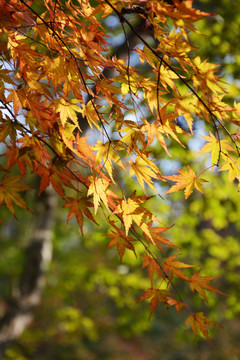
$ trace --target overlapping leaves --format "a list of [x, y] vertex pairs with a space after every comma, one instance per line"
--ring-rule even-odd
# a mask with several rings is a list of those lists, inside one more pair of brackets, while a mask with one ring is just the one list
[[[151, 314], [161, 302], [165, 307], [174, 306], [179, 313], [182, 308], [190, 309], [181, 298], [177, 299], [169, 290], [175, 277], [189, 283], [192, 291], [196, 291], [207, 300], [205, 290], [222, 293], [207, 283], [212, 277], [200, 277], [198, 272], [191, 277], [181, 269], [193, 267], [175, 259], [179, 255], [166, 256], [163, 247], [177, 248], [173, 243], [160, 234], [171, 227], [154, 227], [161, 220], [144, 204], [152, 197], [152, 193], [159, 194], [168, 179], [176, 182], [166, 193], [171, 193], [184, 189], [186, 200], [195, 189], [203, 193], [206, 180], [199, 177], [191, 167], [177, 170], [179, 175], [164, 176], [160, 170], [158, 159], [154, 159], [150, 146], [158, 145], [169, 157], [171, 153], [171, 142], [175, 141], [183, 147], [182, 135], [194, 135], [194, 120], [201, 118], [211, 125], [216, 134], [202, 137], [207, 141], [200, 153], [211, 153], [212, 166], [221, 162], [221, 170], [228, 171], [230, 184], [235, 179], [240, 182], [239, 150], [227, 124], [239, 125], [240, 117], [239, 106], [229, 107], [222, 100], [225, 93], [216, 66], [191, 55], [194, 48], [188, 41], [188, 31], [196, 31], [194, 22], [207, 15], [193, 8], [191, 0], [175, 0], [171, 3], [162, 1], [121, 1], [98, 0], [94, 8], [89, 1], [63, 2], [51, 0], [32, 1], [18, 0], [0, 0], [1, 50], [6, 69], [0, 68], [0, 118], [1, 140], [7, 160], [0, 186], [0, 203], [4, 202], [14, 215], [14, 205], [28, 209], [19, 192], [29, 190], [28, 186], [20, 182], [20, 177], [9, 174], [14, 167], [18, 167], [23, 179], [29, 171], [41, 177], [39, 192], [42, 192], [50, 183], [65, 202], [65, 207], [69, 208], [68, 221], [75, 217], [82, 233], [84, 229], [84, 216], [96, 222], [91, 210], [107, 209], [106, 221], [115, 229], [107, 235], [110, 239], [109, 248], [116, 247], [121, 261], [127, 248], [136, 253], [133, 239], [142, 244], [143, 268], [147, 267], [151, 286], [139, 300], [150, 300]], [[133, 51], [129, 46], [129, 41], [125, 38], [127, 56], [121, 60], [117, 55], [111, 56], [109, 36], [104, 19], [110, 15], [115, 16], [125, 37], [132, 36], [138, 40]], [[185, 321], [190, 323], [195, 336], [199, 330], [209, 339], [207, 326], [214, 325], [203, 313], [193, 314]], [[151, 191], [151, 195], [137, 196], [135, 190], [131, 196], [118, 175], [119, 169], [129, 177], [135, 176], [143, 192]], [[130, 14], [140, 20], [143, 31], [135, 30], [126, 14]], [[93, 147], [81, 133], [84, 129], [84, 122], [91, 130], [90, 142], [97, 141]], [[148, 32], [155, 44], [152, 48], [143, 36]], [[132, 53], [139, 58], [138, 67], [131, 64]], [[165, 290], [154, 283], [159, 279], [167, 285]], [[219, 126], [229, 139], [220, 139]], [[179, 118], [185, 118], [187, 126], [179, 126]], [[162, 257], [154, 255], [158, 247]], [[144, 71], [150, 67], [151, 71], [145, 76]], [[230, 145], [229, 138], [236, 147]], [[130, 32], [126, 33], [127, 25]]]

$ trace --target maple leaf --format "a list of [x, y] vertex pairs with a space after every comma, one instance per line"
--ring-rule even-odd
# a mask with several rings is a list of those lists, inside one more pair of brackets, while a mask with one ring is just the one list
[[158, 192], [153, 184], [153, 182], [150, 178], [155, 178], [162, 179], [160, 172], [156, 166], [151, 160], [146, 158], [147, 157], [140, 157], [138, 155], [134, 163], [131, 159], [129, 162], [130, 166], [130, 170], [129, 175], [131, 176], [135, 174], [143, 190], [144, 190], [144, 180], [155, 192], [159, 193]]
[[231, 185], [235, 178], [240, 179], [240, 159], [239, 157], [236, 161], [229, 155], [223, 155], [225, 162], [219, 171], [228, 171], [228, 176], [229, 186]]
[[98, 116], [96, 116], [96, 110], [97, 112], [100, 106], [95, 105], [94, 107], [93, 104], [90, 100], [85, 106], [84, 104], [82, 111], [82, 115], [83, 117], [86, 116], [88, 122], [91, 129], [93, 129], [93, 125], [99, 130], [100, 130], [99, 121], [100, 120]]
[[214, 326], [223, 327], [218, 324], [212, 321], [208, 318], [207, 318], [203, 312], [199, 312], [188, 317], [185, 322], [185, 325], [190, 324], [195, 338], [198, 336], [199, 332], [200, 331], [203, 335], [211, 343], [209, 335], [209, 331], [208, 327], [210, 326]]
[[175, 113], [177, 110], [178, 116], [184, 116], [184, 118], [187, 123], [191, 134], [193, 135], [193, 120], [194, 122], [193, 116], [196, 105], [195, 103], [195, 99], [192, 99], [191, 93], [187, 93], [180, 99], [176, 99], [172, 102], [175, 103], [176, 103], [175, 109]]
[[124, 98], [128, 92], [131, 92], [136, 93], [136, 92], [138, 88], [135, 80], [133, 76], [130, 75], [130, 76], [126, 74], [118, 79], [121, 81], [121, 92]]
[[16, 125], [12, 120], [7, 117], [5, 119], [1, 119], [0, 130], [0, 142], [3, 142], [8, 135], [12, 141], [15, 142], [16, 140], [16, 133], [17, 127]]
[[165, 176], [165, 178], [176, 182], [176, 184], [171, 187], [167, 192], [164, 192], [164, 194], [169, 193], [176, 192], [180, 190], [185, 188], [184, 195], [185, 193], [185, 199], [187, 199], [192, 193], [195, 187], [199, 192], [203, 193], [202, 184], [203, 183], [208, 181], [202, 178], [198, 178], [193, 170], [188, 166], [188, 171], [176, 169], [180, 174], [180, 175]]
[[142, 128], [143, 131], [147, 131], [148, 140], [147, 145], [148, 147], [153, 142], [155, 138], [157, 138], [159, 142], [169, 156], [171, 157], [171, 156], [168, 150], [167, 146], [165, 142], [164, 136], [161, 134], [159, 129], [161, 129], [161, 128], [156, 121], [152, 123], [145, 121], [145, 123]]
[[16, 205], [25, 209], [31, 212], [31, 211], [27, 206], [24, 200], [19, 194], [19, 192], [25, 191], [33, 188], [18, 182], [21, 177], [17, 175], [13, 176], [10, 176], [4, 175], [1, 181], [0, 186], [0, 207], [3, 202], [3, 200], [6, 204], [6, 205], [13, 215], [15, 216], [14, 208], [13, 204], [17, 204]]
[[[164, 252], [160, 244], [159, 243], [177, 248], [179, 247], [177, 246], [167, 239], [160, 235], [161, 233], [166, 231], [172, 227], [151, 227], [153, 222], [151, 220], [148, 225], [150, 236], [151, 234], [151, 240], [164, 254]], [[148, 242], [148, 236], [144, 234], [144, 235]]]
[[170, 306], [175, 306], [176, 309], [179, 314], [180, 314], [183, 307], [186, 307], [186, 304], [183, 302], [182, 301], [178, 301], [170, 297], [168, 297], [167, 302]]
[[[114, 213], [121, 214], [122, 216], [125, 228], [126, 234], [127, 235], [131, 226], [133, 221], [133, 217], [132, 214], [138, 207], [139, 206], [137, 202], [133, 199], [130, 197], [127, 201], [123, 200], [121, 202], [117, 207], [114, 212]], [[142, 220], [142, 216], [140, 216], [140, 221]]]
[[95, 215], [100, 204], [100, 201], [104, 201], [103, 202], [108, 210], [109, 211], [108, 201], [106, 192], [108, 187], [110, 183], [110, 180], [93, 175], [94, 176], [89, 176], [88, 179], [90, 181], [90, 185], [88, 191], [87, 196], [93, 195], [93, 200], [95, 212]]
[[[157, 94], [158, 96], [158, 101], [159, 101], [163, 103], [165, 102], [165, 98], [160, 95], [164, 95], [168, 92], [164, 91], [157, 91], [155, 88], [154, 90], [155, 84], [150, 81], [148, 82], [149, 86], [146, 86], [145, 92], [144, 94], [144, 98], [146, 98], [148, 102], [148, 105], [152, 112], [153, 112], [154, 108], [158, 109], [156, 108], [158, 107], [157, 102]], [[140, 61], [141, 59], [141, 54], [140, 56]]]
[[8, 83], [12, 85], [16, 85], [16, 84], [10, 76], [11, 72], [11, 70], [6, 69], [2, 69], [2, 67], [4, 66], [0, 65], [0, 82], [3, 86], [4, 83]]
[[139, 48], [138, 51], [141, 55], [140, 56], [140, 60], [143, 64], [146, 59], [150, 65], [154, 67], [154, 61], [155, 63], [157, 59], [156, 58], [155, 54], [153, 54], [153, 52], [145, 45], [144, 44], [143, 50], [139, 51]]
[[163, 279], [164, 278], [162, 272], [161, 268], [157, 261], [157, 260], [150, 256], [146, 254], [143, 254], [141, 255], [144, 259], [142, 266], [142, 268], [143, 268], [147, 267], [149, 276], [152, 285], [153, 283], [153, 275], [155, 271], [159, 276], [159, 277]]
[[173, 89], [176, 90], [176, 86], [173, 80], [178, 78], [177, 74], [175, 73], [171, 70], [165, 66], [161, 68], [161, 74], [160, 79], [161, 77], [161, 83], [163, 87], [167, 90], [168, 90], [168, 86]]
[[113, 181], [113, 176], [112, 174], [113, 170], [112, 161], [116, 163], [123, 169], [125, 169], [124, 168], [119, 156], [114, 149], [112, 145], [109, 141], [105, 143], [102, 143], [99, 139], [96, 144], [93, 148], [94, 151], [97, 151], [96, 160], [97, 163], [100, 163], [102, 160], [104, 166], [108, 172], [109, 176]]
[[83, 236], [83, 214], [89, 218], [91, 220], [97, 224], [97, 223], [93, 217], [89, 209], [89, 208], [94, 206], [93, 205], [85, 196], [80, 199], [75, 199], [70, 197], [64, 206], [65, 207], [70, 208], [69, 211], [67, 221], [68, 223], [75, 215], [82, 234]]
[[110, 241], [107, 248], [109, 249], [115, 246], [117, 246], [117, 250], [120, 257], [121, 263], [126, 248], [134, 252], [135, 256], [136, 256], [135, 250], [133, 245], [132, 244], [133, 241], [135, 241], [135, 239], [129, 236], [125, 235], [125, 233], [121, 230], [115, 227], [117, 231], [112, 231], [112, 233], [107, 235], [111, 240]]
[[144, 300], [151, 299], [150, 304], [150, 314], [149, 318], [150, 318], [160, 302], [161, 303], [167, 308], [168, 306], [168, 296], [172, 295], [168, 290], [162, 289], [152, 288], [150, 288], [145, 290], [145, 294], [144, 294], [139, 298], [137, 302], [143, 301]]
[[67, 123], [66, 123], [65, 127], [61, 129], [61, 131], [62, 139], [66, 146], [84, 162], [93, 167], [96, 161], [96, 158], [93, 152], [93, 148], [87, 142], [88, 136], [84, 137], [80, 137], [78, 133], [75, 138], [73, 135], [73, 131], [75, 130], [75, 126], [71, 124]]
[[134, 192], [131, 196], [131, 197], [126, 200], [122, 200], [118, 205], [114, 211], [113, 214], [120, 214], [122, 217], [125, 228], [126, 234], [127, 235], [132, 224], [134, 220], [138, 226], [142, 229], [145, 234], [151, 238], [151, 234], [149, 232], [148, 224], [146, 223], [146, 219], [148, 218], [150, 219], [155, 218], [151, 212], [150, 212], [142, 206], [140, 204], [151, 198], [152, 197], [143, 196], [139, 196], [135, 197], [136, 192], [134, 190]]
[[143, 145], [144, 145], [145, 137], [141, 130], [140, 130], [135, 122], [131, 121], [124, 122], [127, 126], [119, 130], [119, 133], [124, 132], [127, 134], [123, 136], [121, 140], [121, 143], [125, 143], [128, 145], [129, 149], [137, 147], [136, 146], [137, 141]]
[[[183, 12], [185, 16], [183, 17], [188, 21], [192, 21], [192, 22], [202, 18], [202, 17], [207, 16], [214, 15], [211, 13], [209, 13], [201, 11], [197, 9], [192, 8], [193, 0], [186, 0], [182, 2], [183, 1], [176, 0], [177, 6], [178, 4], [178, 9], [182, 11]], [[181, 17], [180, 13], [177, 17]]]
[[178, 269], [181, 268], [188, 268], [197, 266], [195, 265], [191, 265], [178, 261], [174, 260], [176, 259], [178, 255], [173, 255], [175, 256], [167, 257], [164, 262], [163, 267], [165, 274], [167, 274], [170, 272], [171, 275], [170, 280], [173, 276], [173, 274], [182, 279], [189, 281], [189, 277], [186, 276], [183, 272]]
[[11, 88], [7, 91], [9, 91], [9, 94], [7, 98], [7, 102], [13, 101], [13, 107], [15, 116], [17, 116], [18, 113], [20, 108], [23, 108], [27, 106], [28, 102], [27, 100], [26, 89], [22, 88], [14, 89]]
[[64, 68], [64, 62], [62, 57], [57, 57], [55, 58], [46, 58], [44, 59], [45, 65], [47, 68], [48, 69], [47, 74], [48, 79], [52, 82], [52, 85], [55, 93], [56, 95], [57, 90], [57, 86], [61, 84], [65, 79]]
[[55, 100], [56, 104], [57, 102], [56, 111], [59, 112], [62, 125], [64, 127], [68, 118], [72, 120], [76, 127], [77, 126], [78, 128], [78, 120], [76, 112], [81, 112], [81, 110], [78, 105], [75, 104], [79, 103], [79, 100], [77, 99], [71, 99], [67, 101], [65, 99], [61, 98], [57, 100]]
[[212, 280], [218, 278], [216, 277], [211, 277], [203, 276], [199, 276], [200, 270], [193, 275], [191, 277], [188, 281], [190, 281], [190, 290], [191, 288], [192, 292], [197, 291], [208, 303], [208, 300], [206, 294], [204, 290], [213, 291], [211, 292], [216, 292], [223, 295], [228, 296], [228, 295], [224, 293], [212, 286], [207, 283]]
[[209, 134], [211, 136], [202, 136], [200, 137], [204, 138], [207, 142], [200, 151], [200, 153], [204, 153], [211, 152], [211, 160], [213, 165], [214, 165], [218, 164], [220, 155], [220, 151], [222, 152], [235, 151], [228, 143], [227, 140], [218, 140], [210, 131]]

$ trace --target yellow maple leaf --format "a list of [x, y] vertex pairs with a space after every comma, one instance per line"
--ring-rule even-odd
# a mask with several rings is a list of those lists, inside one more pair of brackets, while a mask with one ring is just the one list
[[129, 175], [131, 176], [135, 174], [140, 184], [144, 191], [144, 180], [156, 193], [157, 191], [156, 189], [151, 178], [159, 179], [161, 178], [162, 179], [160, 172], [156, 166], [150, 159], [144, 158], [137, 156], [135, 162], [131, 161], [129, 161], [130, 167], [130, 171]]
[[147, 219], [153, 220], [157, 220], [152, 213], [142, 206], [140, 205], [152, 197], [144, 196], [135, 196], [136, 192], [134, 192], [131, 197], [126, 200], [122, 200], [118, 205], [113, 213], [114, 214], [120, 214], [123, 220], [125, 228], [126, 235], [128, 235], [129, 229], [134, 221], [141, 229], [151, 240], [154, 244], [147, 222], [146, 224]]
[[127, 144], [129, 148], [134, 148], [137, 142], [137, 141], [143, 145], [144, 145], [145, 137], [144, 135], [135, 122], [131, 121], [126, 121], [128, 122], [124, 122], [124, 124], [126, 123], [127, 126], [126, 126], [120, 130], [119, 129], [119, 133], [123, 133], [121, 132], [127, 133], [121, 139], [121, 143], [123, 143]]
[[176, 184], [174, 185], [166, 192], [163, 194], [175, 192], [185, 188], [184, 195], [185, 193], [185, 199], [187, 199], [192, 193], [195, 187], [199, 192], [203, 193], [202, 187], [202, 183], [208, 181], [204, 179], [197, 177], [194, 171], [188, 166], [188, 171], [176, 169], [180, 174], [181, 175], [165, 176], [165, 178], [176, 182]]
[[162, 66], [161, 69], [160, 76], [161, 84], [167, 91], [168, 89], [168, 85], [171, 89], [175, 89], [175, 84], [173, 80], [178, 78], [177, 74], [176, 74], [171, 70], [165, 66]]
[[219, 171], [228, 171], [228, 176], [229, 186], [231, 185], [235, 178], [240, 179], [240, 159], [237, 159], [236, 161], [228, 155], [229, 156], [224, 156], [225, 163], [224, 164]]
[[103, 161], [103, 165], [106, 169], [111, 179], [113, 180], [113, 176], [112, 174], [113, 170], [112, 161], [116, 163], [123, 169], [124, 169], [123, 165], [120, 158], [113, 148], [112, 142], [110, 143], [109, 141], [104, 143], [102, 143], [99, 139], [96, 144], [93, 148], [94, 151], [97, 151], [96, 160], [97, 164]]
[[[134, 199], [129, 198], [127, 201], [123, 200], [121, 202], [118, 206], [114, 212], [115, 213], [121, 213], [122, 215], [126, 233], [127, 236], [128, 234], [129, 228], [131, 227], [133, 220], [133, 218], [132, 213], [137, 209], [139, 205], [134, 200]], [[141, 218], [142, 220], [142, 215]]]
[[152, 123], [147, 122], [149, 121], [143, 120], [144, 121], [144, 125], [142, 126], [142, 130], [147, 132], [147, 140], [148, 138], [147, 146], [151, 145], [155, 138], [157, 138], [157, 139], [162, 147], [163, 147], [167, 154], [171, 157], [171, 156], [166, 145], [164, 137], [161, 133], [161, 131], [164, 132], [163, 127], [158, 125], [160, 124], [156, 121], [155, 121]]
[[62, 98], [61, 99], [57, 99], [57, 102], [56, 111], [59, 112], [62, 125], [64, 127], [68, 118], [72, 120], [75, 125], [78, 126], [78, 120], [76, 112], [81, 112], [81, 110], [78, 105], [75, 104], [79, 103], [79, 100], [75, 99], [66, 100]]
[[200, 137], [204, 138], [207, 142], [200, 151], [200, 153], [204, 153], [211, 152], [211, 160], [213, 165], [214, 165], [218, 164], [220, 156], [220, 151], [223, 152], [234, 151], [236, 151], [228, 144], [227, 140], [218, 140], [210, 131], [209, 134], [211, 136], [202, 136]]
[[87, 196], [93, 195], [93, 199], [95, 214], [96, 214], [98, 208], [101, 201], [105, 204], [106, 208], [110, 211], [109, 209], [107, 197], [107, 189], [111, 180], [103, 178], [99, 178], [95, 175], [93, 175], [88, 177], [88, 179], [91, 183], [88, 190]]
[[102, 122], [102, 118], [100, 117], [100, 113], [98, 113], [98, 109], [101, 107], [98, 105], [92, 105], [94, 104], [90, 101], [85, 105], [83, 105], [82, 116], [84, 117], [86, 116], [88, 123], [92, 130], [94, 125], [99, 131], [101, 129], [99, 125], [100, 119]]

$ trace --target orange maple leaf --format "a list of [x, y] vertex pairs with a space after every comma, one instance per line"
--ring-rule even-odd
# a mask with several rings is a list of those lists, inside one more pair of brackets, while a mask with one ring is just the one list
[[181, 314], [181, 311], [183, 307], [186, 307], [186, 304], [184, 302], [180, 301], [178, 301], [170, 297], [168, 297], [167, 302], [170, 306], [175, 306], [176, 309], [179, 314]]
[[170, 279], [170, 281], [173, 275], [174, 274], [180, 278], [185, 280], [189, 281], [189, 277], [186, 276], [183, 272], [178, 269], [181, 268], [185, 268], [194, 267], [197, 265], [191, 265], [178, 261], [174, 260], [176, 259], [178, 255], [173, 255], [175, 256], [167, 257], [164, 262], [163, 267], [165, 273], [166, 275], [169, 271], [171, 275]]
[[134, 247], [131, 242], [135, 241], [135, 239], [129, 236], [125, 235], [125, 233], [121, 230], [114, 226], [117, 231], [116, 232], [114, 231], [110, 234], [106, 235], [111, 239], [110, 241], [107, 248], [109, 249], [115, 246], [117, 246], [117, 250], [120, 257], [121, 263], [126, 248], [134, 252], [135, 256], [136, 256], [135, 250]]
[[0, 207], [3, 202], [3, 200], [6, 204], [6, 205], [13, 215], [15, 216], [14, 208], [13, 204], [15, 203], [16, 205], [25, 209], [31, 212], [31, 211], [27, 206], [24, 200], [19, 194], [19, 192], [31, 189], [33, 188], [19, 182], [18, 181], [21, 177], [17, 175], [13, 176], [10, 176], [4, 175], [1, 182], [0, 187]]
[[159, 276], [159, 277], [163, 279], [164, 278], [162, 272], [161, 268], [157, 261], [152, 257], [146, 254], [143, 254], [141, 255], [144, 259], [142, 266], [142, 268], [148, 267], [148, 272], [151, 283], [152, 285], [153, 283], [153, 275], [155, 271]]
[[165, 176], [165, 178], [176, 182], [176, 184], [171, 187], [167, 192], [164, 192], [164, 194], [169, 193], [176, 192], [180, 190], [185, 188], [184, 195], [185, 193], [185, 199], [187, 199], [192, 193], [195, 187], [199, 192], [203, 193], [202, 184], [203, 183], [208, 181], [204, 179], [197, 177], [194, 171], [188, 166], [188, 171], [176, 169], [180, 174], [180, 175]]
[[26, 105], [27, 107], [27, 100], [26, 89], [23, 88], [13, 89], [10, 88], [9, 90], [8, 88], [9, 94], [7, 98], [7, 102], [9, 102], [13, 101], [13, 107], [15, 116], [17, 116], [19, 111], [19, 109], [24, 108]]
[[0, 142], [3, 142], [8, 135], [12, 141], [15, 142], [16, 142], [16, 125], [7, 115], [5, 119], [1, 119], [0, 128]]
[[150, 314], [149, 319], [155, 310], [160, 302], [166, 307], [168, 307], [168, 296], [169, 296], [173, 295], [167, 290], [163, 289], [152, 288], [150, 288], [145, 290], [146, 292], [139, 298], [137, 302], [139, 302], [143, 300], [151, 299], [150, 304]]
[[[152, 221], [148, 223], [149, 232], [151, 236], [151, 240], [164, 254], [164, 252], [160, 244], [159, 243], [166, 245], [171, 246], [178, 248], [178, 246], [177, 246], [167, 239], [161, 235], [160, 234], [166, 231], [172, 227], [173, 226], [167, 227], [155, 227], [151, 228], [153, 222]], [[145, 234], [144, 235], [147, 241], [149, 241], [149, 237]]]
[[203, 312], [199, 312], [188, 317], [185, 322], [185, 325], [190, 324], [195, 338], [198, 336], [200, 330], [202, 334], [203, 334], [205, 338], [207, 338], [210, 343], [211, 343], [209, 335], [209, 332], [208, 327], [210, 326], [214, 326], [223, 327], [218, 324], [212, 321], [208, 318], [205, 316]]
[[216, 277], [211, 277], [203, 276], [199, 276], [200, 270], [193, 275], [191, 277], [189, 280], [190, 282], [190, 290], [191, 288], [192, 292], [197, 291], [200, 295], [204, 297], [204, 299], [208, 302], [206, 294], [204, 290], [204, 289], [209, 291], [216, 292], [223, 295], [228, 296], [228, 295], [224, 293], [212, 286], [207, 283], [212, 280], [218, 278]]
[[89, 207], [93, 207], [93, 204], [85, 197], [84, 197], [80, 199], [69, 198], [68, 200], [70, 200], [63, 206], [70, 208], [69, 211], [67, 221], [68, 223], [75, 215], [82, 234], [83, 236], [83, 214], [89, 218], [91, 220], [97, 224], [91, 213], [89, 209]]

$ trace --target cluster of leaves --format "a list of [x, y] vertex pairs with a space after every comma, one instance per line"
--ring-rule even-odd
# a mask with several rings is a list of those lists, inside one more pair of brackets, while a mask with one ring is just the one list
[[[209, 340], [208, 327], [215, 324], [202, 313], [194, 313], [174, 287], [174, 277], [186, 282], [192, 291], [196, 291], [207, 301], [206, 291], [222, 293], [208, 283], [215, 277], [201, 276], [198, 270], [191, 275], [183, 269], [194, 267], [177, 260], [178, 255], [166, 256], [165, 247], [177, 247], [161, 234], [169, 229], [144, 205], [153, 195], [146, 195], [146, 185], [158, 195], [162, 185], [171, 180], [176, 183], [166, 192], [175, 192], [185, 188], [185, 198], [189, 197], [195, 188], [202, 193], [204, 180], [190, 168], [178, 169], [179, 175], [165, 176], [159, 169], [151, 151], [151, 145], [156, 142], [170, 158], [170, 146], [173, 141], [184, 147], [181, 136], [194, 136], [193, 129], [194, 121], [200, 118], [210, 124], [212, 129], [201, 152], [211, 152], [212, 165], [206, 171], [221, 163], [221, 169], [228, 172], [229, 183], [240, 180], [240, 168], [237, 129], [231, 135], [228, 124], [238, 125], [240, 118], [240, 108], [238, 104], [231, 107], [222, 101], [225, 91], [220, 78], [217, 74], [217, 66], [201, 60], [188, 40], [188, 33], [197, 31], [193, 23], [208, 14], [192, 8], [192, 0], [174, 0], [172, 4], [162, 1], [118, 1], [100, 0], [93, 4], [85, 0], [77, 1], [39, 0], [35, 1], [13, 0], [0, 0], [0, 47], [3, 64], [0, 70], [0, 127], [6, 165], [0, 169], [4, 173], [0, 186], [0, 204], [5, 203], [14, 216], [14, 205], [30, 210], [19, 193], [30, 188], [22, 182], [30, 171], [41, 178], [39, 189], [40, 194], [51, 184], [69, 209], [68, 221], [75, 217], [82, 233], [84, 216], [95, 222], [94, 214], [101, 208], [111, 228], [109, 248], [116, 246], [121, 260], [126, 249], [135, 252], [135, 242], [142, 245], [143, 267], [147, 267], [151, 285], [138, 300], [150, 299], [151, 315], [160, 303], [166, 308], [175, 307], [179, 313], [183, 307], [190, 313], [185, 323], [190, 324], [195, 335], [200, 331]], [[127, 49], [126, 60], [111, 55], [109, 35], [104, 20], [114, 15], [122, 28]], [[117, 174], [117, 167], [129, 177], [135, 175], [145, 195], [128, 194]], [[142, 27], [154, 40], [153, 48], [130, 22], [132, 16], [141, 18]], [[87, 136], [81, 136], [85, 121], [91, 129], [91, 141], [98, 140], [91, 146]], [[132, 50], [129, 45], [127, 29], [137, 38], [137, 46]], [[186, 126], [181, 127], [177, 121], [181, 118], [186, 120]], [[19, 168], [20, 175], [11, 175], [14, 168]], [[145, 77], [145, 67], [150, 68], [149, 77]], [[133, 66], [133, 59], [137, 56], [140, 62]], [[221, 140], [220, 128], [227, 137]]]

